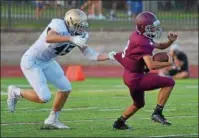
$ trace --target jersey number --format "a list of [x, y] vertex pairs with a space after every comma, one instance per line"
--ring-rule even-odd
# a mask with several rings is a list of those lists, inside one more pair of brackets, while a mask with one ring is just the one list
[[55, 54], [62, 56], [70, 52], [72, 48], [73, 50], [74, 47], [76, 47], [70, 44], [66, 44], [59, 47], [56, 47], [55, 50], [56, 51]]
[[123, 49], [122, 58], [124, 58], [126, 54], [126, 50], [128, 49], [129, 43], [129, 39], [127, 43], [127, 44], [124, 50]]

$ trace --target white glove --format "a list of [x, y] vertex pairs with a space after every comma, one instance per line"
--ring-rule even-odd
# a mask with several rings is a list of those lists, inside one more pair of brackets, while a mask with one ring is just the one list
[[88, 32], [84, 32], [86, 33], [82, 34], [82, 38], [86, 39], [86, 44], [89, 38], [89, 36]]
[[77, 35], [79, 36], [72, 36], [70, 37], [70, 41], [74, 44], [81, 47], [85, 46], [87, 41], [87, 38], [83, 38], [82, 35]]
[[109, 52], [108, 55], [110, 60], [115, 60], [114, 55], [116, 55], [116, 52], [112, 51], [113, 52]]

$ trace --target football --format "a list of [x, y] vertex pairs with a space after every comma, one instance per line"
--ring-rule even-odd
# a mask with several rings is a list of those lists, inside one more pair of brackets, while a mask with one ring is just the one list
[[169, 58], [167, 54], [167, 52], [158, 52], [160, 53], [155, 53], [157, 54], [153, 55], [153, 60], [156, 61], [164, 62], [168, 62]]

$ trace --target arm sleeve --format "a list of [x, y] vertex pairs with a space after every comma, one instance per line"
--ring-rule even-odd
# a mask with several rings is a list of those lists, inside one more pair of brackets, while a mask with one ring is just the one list
[[99, 54], [99, 53], [93, 50], [92, 48], [88, 47], [83, 51], [83, 55], [89, 59], [90, 60], [96, 61]]

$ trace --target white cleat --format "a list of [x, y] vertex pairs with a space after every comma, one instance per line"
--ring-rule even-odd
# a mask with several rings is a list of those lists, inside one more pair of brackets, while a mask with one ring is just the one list
[[57, 120], [53, 120], [48, 118], [44, 121], [44, 127], [45, 125], [44, 129], [69, 129], [69, 127], [60, 122], [58, 121], [60, 120], [55, 119]]
[[11, 85], [9, 86], [8, 87], [8, 91], [7, 89], [8, 93], [8, 97], [7, 100], [8, 110], [13, 113], [14, 112], [17, 101], [17, 96], [15, 90], [18, 89], [16, 86]]

